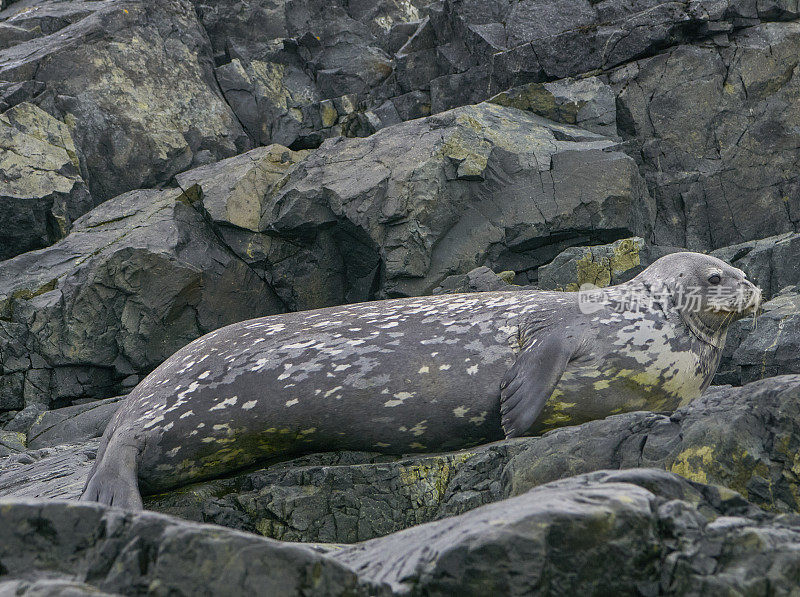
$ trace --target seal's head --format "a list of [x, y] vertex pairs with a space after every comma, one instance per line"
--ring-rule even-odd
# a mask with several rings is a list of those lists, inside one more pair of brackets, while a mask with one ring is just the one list
[[660, 258], [634, 279], [646, 285], [653, 292], [666, 294], [671, 307], [678, 310], [689, 328], [703, 340], [720, 347], [724, 344], [726, 329], [732, 322], [757, 311], [761, 304], [762, 294], [760, 289], [747, 279], [744, 272], [712, 256], [690, 252], [678, 252]]

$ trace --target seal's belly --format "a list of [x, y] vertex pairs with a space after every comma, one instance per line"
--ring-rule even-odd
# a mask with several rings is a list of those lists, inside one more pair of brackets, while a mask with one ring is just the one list
[[565, 425], [574, 425], [620, 413], [638, 411], [672, 411], [699, 396], [707, 383], [708, 369], [700, 355], [691, 350], [670, 352], [662, 358], [640, 359], [645, 362], [627, 362], [611, 358], [599, 366], [594, 363], [569, 366], [531, 431], [537, 433]]

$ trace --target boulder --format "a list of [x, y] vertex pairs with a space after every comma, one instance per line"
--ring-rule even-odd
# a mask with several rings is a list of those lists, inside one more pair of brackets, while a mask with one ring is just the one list
[[210, 43], [189, 0], [106, 0], [102, 2], [60, 2], [50, 1], [12, 5], [2, 15], [7, 23], [22, 27], [40, 27], [40, 35], [0, 50], [0, 80], [15, 84], [42, 83], [27, 99], [68, 124], [80, 158], [86, 169], [85, 179], [96, 203], [133, 189], [150, 187], [167, 182], [173, 175], [189, 167], [231, 156], [251, 147], [251, 142], [222, 96], [214, 77]]
[[762, 289], [766, 301], [787, 287], [800, 284], [800, 234], [792, 233], [778, 235], [725, 247], [712, 252], [711, 254], [743, 270], [749, 279]]
[[265, 208], [266, 199], [273, 187], [279, 183], [295, 165], [307, 155], [307, 151], [295, 152], [278, 144], [265, 147], [260, 147], [236, 156], [183, 172], [175, 177], [178, 184], [185, 191], [197, 184], [202, 194], [202, 203], [203, 207], [214, 223], [220, 226], [231, 226], [255, 232], [261, 232], [260, 223], [262, 213]]
[[[56, 446], [32, 450], [20, 449], [13, 452], [0, 459], [0, 497], [28, 498], [69, 499], [76, 500], [81, 494], [89, 473], [94, 463], [99, 442], [95, 439], [76, 443], [69, 443]], [[18, 434], [24, 442], [25, 434]]]
[[694, 482], [664, 471], [646, 469], [626, 471], [600, 471], [543, 485], [521, 495], [456, 516], [353, 545], [304, 545], [276, 541], [215, 526], [188, 522], [152, 512], [128, 512], [95, 504], [21, 498], [0, 500], [0, 561], [4, 567], [1, 589], [19, 594], [95, 594], [161, 592], [176, 594], [238, 594], [242, 592], [267, 592], [271, 595], [465, 595], [555, 593], [674, 595], [733, 594], [740, 592], [789, 594], [796, 586], [796, 570], [800, 560], [800, 517], [766, 513], [728, 489]]
[[36, 402], [46, 408], [65, 406], [77, 399], [106, 397], [123, 393], [177, 349], [208, 331], [240, 320], [283, 311], [283, 305], [271, 289], [250, 267], [222, 243], [208, 224], [197, 201], [199, 190], [195, 186], [188, 190], [134, 191], [108, 201], [74, 222], [71, 234], [48, 248], [23, 254], [0, 264], [0, 365], [0, 407], [11, 411]]
[[30, 449], [38, 449], [85, 441], [98, 438], [102, 435], [111, 418], [117, 411], [124, 396], [119, 396], [108, 399], [99, 400], [73, 406], [43, 412], [35, 421], [27, 431], [26, 438], [26, 446]]
[[0, 260], [28, 251], [47, 246], [66, 235], [73, 221], [95, 205], [81, 174], [81, 166], [68, 127], [33, 104], [22, 102], [0, 115], [0, 181]]
[[731, 326], [722, 359], [714, 383], [745, 384], [755, 380], [779, 375], [800, 373], [800, 294], [797, 287], [790, 287], [763, 305], [763, 312], [756, 318], [742, 319]]
[[419, 595], [626, 594], [721, 594], [764, 585], [761, 578], [769, 572], [774, 584], [787, 592], [795, 584], [793, 569], [800, 559], [796, 552], [800, 537], [800, 520], [767, 516], [731, 490], [693, 483], [666, 472], [646, 469], [620, 472], [605, 471], [548, 484], [517, 497], [482, 507], [462, 515], [420, 526], [332, 552], [331, 557], [357, 571], [363, 581], [388, 585], [395, 595]]
[[544, 290], [553, 290], [576, 291], [584, 284], [591, 284], [598, 287], [620, 284], [630, 280], [662, 256], [682, 250], [676, 247], [665, 247], [649, 245], [642, 238], [634, 237], [616, 241], [610, 244], [584, 247], [570, 247], [555, 257], [551, 262], [540, 267], [537, 272], [537, 285]]
[[244, 594], [344, 596], [376, 594], [361, 586], [355, 573], [311, 547], [283, 543], [213, 526], [186, 522], [150, 512], [131, 513], [90, 503], [74, 503], [62, 501], [17, 499], [0, 501], [0, 558], [3, 574], [0, 590], [18, 595], [68, 594], [142, 594], [147, 593], [225, 595]]
[[441, 286], [433, 290], [433, 294], [479, 292], [502, 290], [522, 290], [531, 288], [513, 284], [515, 277], [515, 272], [511, 271], [496, 273], [486, 266], [481, 266], [464, 274], [449, 276], [442, 281]]
[[[202, 204], [213, 223], [215, 231], [225, 243], [261, 277], [269, 283], [289, 310], [301, 310], [341, 304], [348, 301], [347, 278], [336, 241], [337, 235], [323, 229], [312, 243], [302, 245], [263, 230], [261, 219], [274, 190], [282, 185], [285, 177], [308, 155], [308, 151], [295, 152], [278, 144], [258, 148], [237, 156], [182, 173], [175, 178], [180, 186], [186, 190], [196, 183], [202, 192]], [[368, 288], [355, 298], [367, 297]], [[372, 268], [377, 267], [377, 258], [373, 256]]]
[[306, 247], [318, 241], [321, 230], [335, 236], [351, 290], [346, 295], [349, 301], [362, 300], [377, 288], [378, 297], [408, 296], [429, 293], [446, 278], [484, 264], [497, 271], [515, 270], [518, 283], [527, 283], [528, 273], [551, 259], [565, 247], [591, 240], [607, 241], [633, 234], [648, 235], [653, 217], [651, 200], [643, 189], [633, 161], [618, 150], [612, 140], [578, 128], [557, 124], [521, 110], [486, 103], [462, 108], [382, 129], [367, 139], [330, 139], [293, 170], [265, 207], [261, 228]]
[[617, 137], [615, 94], [613, 89], [596, 76], [577, 79], [568, 78], [542, 83], [530, 83], [501, 92], [488, 100], [489, 102], [529, 111], [556, 122], [575, 125], [590, 131], [610, 137]]

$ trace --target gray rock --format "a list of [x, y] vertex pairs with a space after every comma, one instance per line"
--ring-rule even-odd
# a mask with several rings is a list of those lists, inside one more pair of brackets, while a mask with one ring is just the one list
[[102, 436], [106, 426], [120, 405], [120, 401], [124, 396], [116, 397], [44, 412], [40, 415], [27, 432], [27, 448], [32, 449], [37, 449], [65, 444], [82, 442]]
[[[81, 494], [90, 470], [94, 463], [99, 440], [87, 440], [78, 444], [65, 444], [53, 447], [22, 451], [18, 450], [14, 453], [0, 459], [0, 497], [31, 498], [77, 499]], [[23, 440], [25, 434], [19, 434]]]
[[544, 290], [557, 290], [576, 291], [584, 284], [592, 284], [599, 287], [619, 284], [630, 280], [659, 258], [682, 249], [675, 247], [663, 247], [648, 245], [642, 238], [633, 237], [605, 245], [582, 247], [571, 247], [565, 250], [549, 263], [542, 266], [538, 269], [537, 285]]
[[[301, 310], [341, 304], [351, 298], [366, 298], [370, 288], [366, 288], [356, 297], [347, 297], [347, 272], [343, 267], [336, 234], [323, 230], [312, 243], [301, 245], [263, 231], [261, 221], [274, 190], [280, 186], [288, 173], [308, 155], [307, 151], [295, 152], [279, 145], [265, 146], [240, 155], [182, 173], [175, 178], [185, 190], [197, 183], [202, 193], [202, 205], [212, 220], [217, 233], [224, 242], [262, 278], [270, 284], [289, 310]], [[377, 257], [373, 255], [364, 267], [369, 271], [377, 267]], [[356, 252], [354, 258], [362, 257]]]
[[800, 373], [800, 295], [795, 287], [790, 287], [763, 305], [763, 313], [754, 319], [740, 320], [731, 327], [720, 365], [714, 383], [746, 384], [752, 381], [778, 375]]
[[747, 242], [722, 248], [712, 252], [711, 254], [730, 263], [744, 271], [749, 279], [759, 286], [763, 291], [765, 299], [770, 299], [785, 287], [800, 284], [800, 234], [792, 233], [784, 234]]
[[73, 220], [89, 210], [94, 204], [81, 175], [81, 167], [68, 127], [32, 104], [20, 103], [0, 115], [0, 194], [0, 260], [31, 250], [47, 246], [66, 235]]
[[251, 142], [220, 93], [214, 78], [210, 44], [189, 0], [106, 0], [102, 2], [63, 2], [49, 1], [14, 5], [1, 14], [12, 25], [38, 18], [43, 35], [0, 51], [0, 80], [16, 83], [43, 82], [44, 88], [31, 101], [69, 125], [79, 155], [87, 170], [85, 179], [95, 200], [99, 202], [129, 190], [162, 184], [209, 153], [217, 160], [251, 148]]
[[800, 38], [800, 23], [765, 23], [731, 34], [728, 46], [702, 45], [679, 46], [656, 56], [624, 66], [609, 76], [617, 95], [619, 133], [630, 142], [629, 153], [638, 159], [659, 208], [654, 239], [656, 244], [684, 246], [694, 250], [715, 249], [773, 234], [796, 231], [800, 204], [794, 165], [800, 155], [795, 109], [800, 87], [800, 78], [794, 69]]
[[[123, 393], [170, 354], [193, 339], [219, 326], [249, 318], [283, 311], [283, 306], [267, 284], [229, 249], [222, 244], [196, 206], [198, 189], [193, 187], [186, 191], [135, 191], [106, 202], [76, 221], [69, 236], [48, 248], [15, 257], [0, 264], [0, 361], [3, 371], [0, 396], [23, 397], [25, 404], [40, 404], [47, 408], [66, 406], [76, 399], [105, 397]], [[19, 409], [19, 405], [5, 403], [5, 409]]]
[[187, 190], [197, 184], [202, 192], [202, 206], [216, 224], [236, 226], [253, 232], [261, 232], [260, 223], [266, 200], [274, 186], [279, 183], [294, 166], [307, 155], [307, 151], [295, 152], [281, 145], [273, 145], [266, 147], [260, 147], [237, 156], [184, 172], [176, 176], [176, 180], [182, 189]]
[[[379, 284], [377, 296], [407, 296], [430, 292], [447, 277], [485, 264], [496, 271], [515, 270], [518, 283], [526, 283], [526, 273], [547, 262], [567, 246], [633, 234], [649, 235], [652, 206], [631, 159], [616, 150], [613, 140], [569, 126], [557, 124], [519, 110], [487, 103], [463, 108], [383, 129], [366, 139], [329, 139], [293, 171], [265, 209], [262, 227], [282, 237], [307, 246], [316, 241], [321, 230], [334, 233], [345, 246], [340, 249], [349, 283], [369, 290]], [[351, 289], [347, 300], [362, 300], [367, 297]], [[378, 254], [382, 263], [380, 271], [375, 267]]]
[[510, 89], [494, 96], [487, 101], [497, 104], [530, 111], [553, 121], [575, 125], [590, 131], [610, 137], [617, 137], [615, 94], [611, 87], [595, 76], [579, 79], [568, 78], [546, 83], [531, 83]]
[[8, 456], [8, 455], [25, 451], [26, 447], [25, 442], [25, 434], [23, 433], [6, 430], [0, 430], [0, 457]]
[[20, 591], [14, 594], [137, 594], [150, 593], [220, 595], [265, 594], [278, 596], [309, 595], [319, 596], [385, 594], [378, 589], [360, 585], [355, 573], [311, 547], [283, 543], [217, 527], [186, 522], [150, 512], [129, 513], [97, 504], [18, 499], [11, 501], [3, 500], [0, 509], [0, 559], [3, 565], [3, 590]]
[[483, 292], [499, 290], [522, 290], [527, 288], [522, 286], [514, 285], [515, 272], [511, 271], [496, 273], [486, 266], [481, 266], [470, 271], [465, 274], [449, 276], [442, 281], [441, 286], [433, 290], [433, 294], [479, 292]]
[[[747, 587], [750, 576], [770, 570], [769, 558], [784, 557], [796, 564], [798, 556], [793, 553], [800, 541], [800, 520], [768, 517], [729, 490], [696, 484], [662, 471], [645, 470], [618, 472], [600, 472], [545, 485], [523, 495], [479, 508], [466, 514], [427, 524], [330, 553], [333, 558], [358, 571], [362, 579], [389, 585], [395, 595], [586, 594], [679, 594], [694, 583], [734, 590], [743, 581]], [[730, 549], [720, 553], [720, 544], [743, 545], [749, 532], [773, 539], [761, 541], [755, 551]], [[793, 581], [787, 564], [775, 578], [781, 587], [788, 589]], [[695, 566], [687, 565], [686, 558], [691, 557]]]

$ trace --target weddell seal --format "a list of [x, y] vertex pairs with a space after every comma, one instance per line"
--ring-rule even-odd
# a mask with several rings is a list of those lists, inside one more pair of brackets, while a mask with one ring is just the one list
[[685, 252], [661, 257], [630, 282], [589, 293], [506, 291], [387, 300], [270, 316], [229, 325], [197, 339], [175, 353], [136, 386], [106, 429], [81, 499], [130, 508], [142, 508], [140, 492], [149, 494], [221, 475], [265, 461], [315, 451], [356, 450], [398, 453], [450, 450], [636, 410], [670, 411], [702, 394], [716, 372], [729, 323], [758, 308], [762, 293], [738, 270], [711, 256]]

